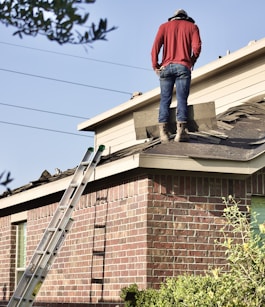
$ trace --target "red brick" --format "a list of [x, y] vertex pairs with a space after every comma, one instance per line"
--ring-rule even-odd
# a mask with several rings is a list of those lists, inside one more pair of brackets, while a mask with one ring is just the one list
[[[105, 307], [120, 304], [119, 292], [121, 288], [135, 282], [144, 288], [152, 286], [157, 287], [168, 276], [176, 276], [180, 274], [202, 274], [211, 266], [225, 266], [224, 250], [214, 242], [221, 238], [220, 229], [225, 224], [222, 216], [224, 207], [222, 196], [227, 197], [230, 190], [241, 200], [242, 209], [251, 204], [251, 195], [246, 193], [264, 193], [264, 170], [246, 179], [217, 178], [213, 176], [205, 177], [181, 173], [169, 174], [165, 171], [155, 175], [151, 173], [147, 175], [128, 177], [124, 180], [118, 178], [103, 186], [95, 183], [86, 190], [74, 212], [74, 224], [38, 296], [38, 301], [49, 307], [69, 307], [86, 305], [100, 307], [102, 296], [106, 302]], [[15, 246], [14, 225], [10, 224], [10, 216], [0, 218], [0, 241], [2, 248], [0, 252], [0, 275], [2, 284], [7, 283], [7, 298], [14, 285]], [[28, 211], [28, 261], [34, 251], [58, 204], [58, 202]], [[103, 269], [105, 281], [103, 294], [101, 285], [91, 284], [91, 277], [103, 277]], [[105, 258], [91, 255], [93, 249], [106, 249]], [[94, 223], [107, 225], [101, 232], [95, 232]], [[227, 234], [233, 236], [228, 229]]]

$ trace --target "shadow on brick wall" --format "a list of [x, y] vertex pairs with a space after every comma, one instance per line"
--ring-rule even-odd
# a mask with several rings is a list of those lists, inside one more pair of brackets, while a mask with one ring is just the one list
[[[33, 305], [33, 307], [124, 307], [124, 303], [120, 301], [103, 301], [99, 303], [62, 303], [42, 302], [35, 302]], [[0, 307], [6, 307], [8, 303], [8, 301], [0, 301]]]

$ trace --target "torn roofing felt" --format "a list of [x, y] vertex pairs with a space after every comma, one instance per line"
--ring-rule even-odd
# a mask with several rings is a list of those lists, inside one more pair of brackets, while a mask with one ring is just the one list
[[[173, 141], [174, 135], [168, 144], [161, 144], [159, 138], [149, 140], [149, 141], [126, 148], [102, 157], [99, 165], [105, 164], [137, 153], [152, 155], [182, 156], [192, 158], [211, 159], [237, 161], [247, 161], [251, 160], [265, 152], [265, 101], [261, 100], [256, 102], [248, 102], [231, 108], [216, 117], [217, 121], [217, 128], [214, 130], [207, 130], [191, 132], [189, 142], [185, 142], [177, 143]], [[70, 176], [73, 174], [76, 168], [72, 168], [58, 174], [52, 175], [48, 172], [44, 171], [39, 179], [31, 182], [26, 185], [8, 192], [7, 191], [0, 195], [0, 198], [19, 193], [32, 188]]]
[[194, 132], [189, 132], [190, 137], [189, 142], [185, 142], [177, 143], [173, 141], [174, 136], [168, 144], [161, 144], [158, 138], [145, 143], [133, 146], [103, 157], [102, 164], [111, 161], [133, 154], [140, 153], [145, 153], [157, 155], [178, 156], [182, 156], [194, 158], [227, 160], [242, 161], [248, 161], [265, 152], [265, 100], [257, 102], [249, 102], [229, 109], [225, 112], [217, 116], [217, 129], [213, 130], [202, 130]]

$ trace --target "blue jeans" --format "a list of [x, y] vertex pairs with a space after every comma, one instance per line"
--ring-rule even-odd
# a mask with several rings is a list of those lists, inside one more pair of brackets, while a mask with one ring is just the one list
[[160, 70], [160, 87], [161, 91], [160, 96], [160, 100], [159, 117], [158, 119], [159, 123], [164, 123], [169, 122], [169, 109], [172, 99], [174, 84], [176, 85], [177, 113], [177, 121], [182, 122], [187, 122], [188, 116], [188, 111], [187, 100], [189, 95], [191, 79], [191, 73], [190, 69], [183, 65], [179, 64], [170, 64]]

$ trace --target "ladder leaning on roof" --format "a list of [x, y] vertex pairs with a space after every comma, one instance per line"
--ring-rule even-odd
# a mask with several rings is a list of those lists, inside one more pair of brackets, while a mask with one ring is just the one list
[[41, 240], [32, 257], [11, 298], [7, 306], [8, 307], [28, 307], [32, 306], [40, 288], [45, 279], [66, 236], [73, 222], [71, 216], [75, 206], [79, 200], [85, 188], [87, 183], [99, 161], [106, 146], [101, 145], [91, 160], [90, 157], [94, 149], [89, 147], [83, 159], [77, 168], [68, 187], [65, 191], [55, 212], [48, 226], [45, 231]]

